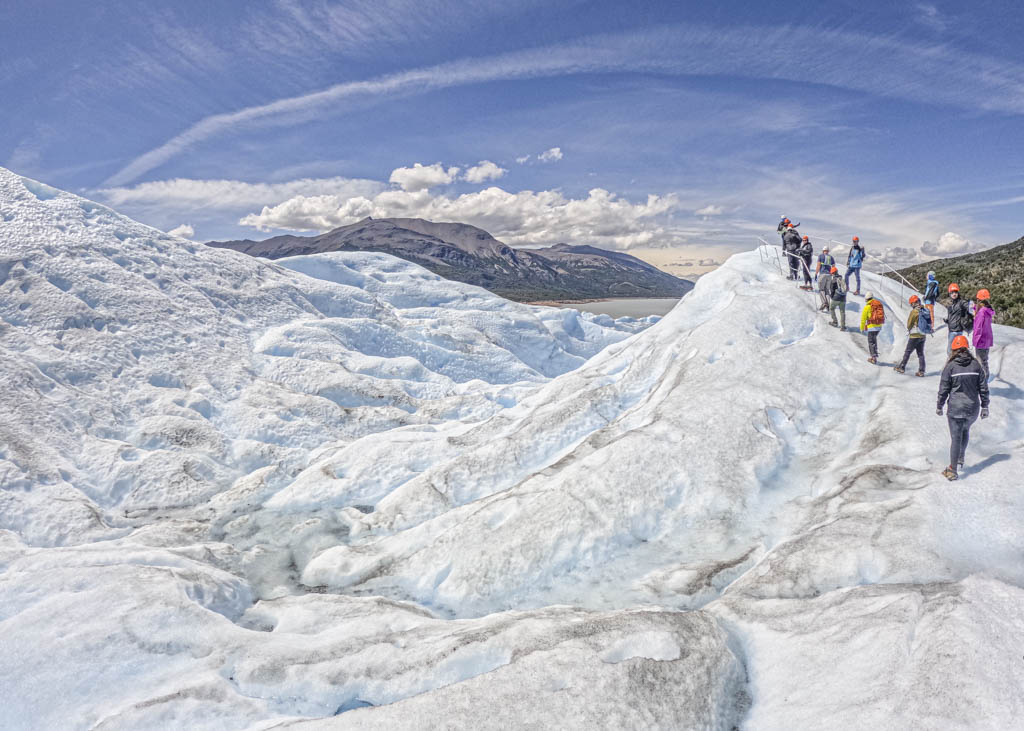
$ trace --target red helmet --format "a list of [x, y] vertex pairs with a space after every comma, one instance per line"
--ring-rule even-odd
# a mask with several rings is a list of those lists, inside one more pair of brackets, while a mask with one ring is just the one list
[[966, 337], [962, 335], [959, 335], [954, 338], [951, 345], [951, 349], [954, 351], [969, 348], [969, 343]]
[[790, 219], [784, 217], [783, 222], [787, 224], [791, 222]]
[[909, 297], [909, 304], [913, 305], [914, 304], [920, 301], [919, 297], [915, 294]]
[[957, 292], [959, 293], [960, 289], [957, 283], [951, 283], [948, 287], [948, 293]]
[[987, 289], [980, 289], [976, 295], [976, 299], [983, 300], [990, 300], [990, 294]]
[[859, 241], [859, 237], [857, 236], [853, 236], [852, 240], [854, 243], [858, 243]]

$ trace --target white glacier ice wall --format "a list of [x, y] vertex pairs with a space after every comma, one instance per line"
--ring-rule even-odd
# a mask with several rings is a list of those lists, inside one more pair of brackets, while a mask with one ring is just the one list
[[[0, 422], [0, 674], [0, 726], [14, 728], [544, 727], [711, 728], [1011, 728], [1023, 714], [1024, 496], [1019, 486], [1024, 428], [1024, 336], [998, 327], [992, 359], [992, 418], [975, 425], [964, 478], [945, 482], [946, 425], [933, 409], [944, 333], [928, 341], [928, 378], [916, 379], [866, 364], [864, 337], [828, 327], [809, 296], [751, 254], [732, 257], [655, 326], [515, 305], [385, 256], [304, 256], [272, 264], [175, 240], [80, 199], [0, 170], [0, 367], [7, 418]], [[889, 307], [881, 358], [889, 364], [902, 352], [905, 309], [894, 286], [867, 274]], [[847, 322], [856, 322], [860, 301], [851, 297]]]

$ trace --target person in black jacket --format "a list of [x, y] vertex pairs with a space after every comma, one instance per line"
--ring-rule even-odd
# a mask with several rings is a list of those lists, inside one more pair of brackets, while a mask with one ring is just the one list
[[966, 300], [961, 299], [958, 283], [951, 283], [948, 288], [948, 292], [951, 299], [951, 302], [947, 309], [947, 316], [944, 320], [948, 326], [947, 352], [951, 353], [953, 349], [952, 342], [958, 335], [965, 335], [973, 330], [973, 318]]
[[942, 372], [938, 395], [937, 414], [942, 416], [948, 398], [947, 419], [951, 437], [950, 462], [943, 474], [949, 480], [958, 480], [958, 468], [963, 468], [970, 428], [979, 415], [979, 402], [981, 419], [986, 419], [989, 414], [989, 392], [986, 374], [980, 362], [971, 355], [967, 338], [961, 334], [952, 341], [953, 353]]
[[796, 251], [800, 248], [801, 242], [801, 238], [795, 227], [790, 224], [782, 235], [783, 245], [783, 251], [785, 252], [789, 267], [790, 278], [794, 280], [799, 279], [800, 259]]
[[802, 237], [802, 242], [797, 253], [801, 256], [803, 272], [805, 286], [809, 287], [813, 286], [812, 278], [810, 272], [810, 266], [813, 253], [813, 247], [807, 235]]

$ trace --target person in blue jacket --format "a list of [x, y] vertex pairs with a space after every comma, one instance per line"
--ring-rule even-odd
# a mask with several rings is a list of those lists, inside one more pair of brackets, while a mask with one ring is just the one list
[[937, 301], [939, 296], [939, 285], [934, 271], [929, 271], [927, 275], [927, 280], [925, 290], [922, 299], [930, 314], [932, 323], [935, 323], [934, 314], [934, 305]]
[[847, 267], [845, 278], [846, 289], [849, 290], [850, 280], [851, 274], [855, 274], [856, 280], [856, 288], [855, 295], [860, 295], [861, 277], [861, 270], [866, 252], [860, 244], [859, 236], [852, 237], [852, 246], [848, 254]]

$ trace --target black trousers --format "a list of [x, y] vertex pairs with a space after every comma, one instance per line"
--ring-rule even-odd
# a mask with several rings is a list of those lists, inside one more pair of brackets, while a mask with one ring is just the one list
[[800, 258], [794, 254], [790, 253], [787, 258], [789, 263], [790, 278], [795, 280], [799, 279]]
[[976, 348], [975, 353], [978, 359], [981, 363], [987, 376], [989, 373], [989, 348]]
[[810, 268], [811, 259], [808, 255], [808, 257], [803, 257], [803, 270], [804, 280], [806, 285], [811, 285], [813, 284], [811, 276], [809, 266]]
[[868, 329], [867, 332], [869, 355], [874, 358], [878, 358], [878, 344], [877, 346], [878, 336], [880, 331], [877, 329]]
[[916, 351], [919, 363], [919, 371], [925, 372], [925, 358], [924, 354], [925, 342], [925, 338], [916, 338], [910, 337], [908, 341], [904, 355], [900, 364], [900, 368], [905, 368], [912, 353]]
[[950, 465], [955, 470], [958, 464], [964, 461], [965, 454], [969, 439], [969, 430], [971, 426], [977, 418], [977, 413], [969, 418], [955, 418], [947, 414], [947, 419], [951, 436], [950, 457]]

